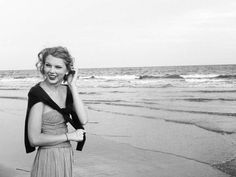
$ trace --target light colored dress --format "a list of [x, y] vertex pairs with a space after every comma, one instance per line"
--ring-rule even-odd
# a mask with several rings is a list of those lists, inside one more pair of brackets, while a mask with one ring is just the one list
[[[64, 142], [56, 145], [47, 146], [43, 146], [39, 147], [32, 167], [31, 173], [31, 177], [72, 177], [72, 174], [73, 150], [69, 141], [68, 142]], [[54, 135], [58, 134], [62, 134], [68, 132], [67, 126], [63, 117], [60, 113], [55, 110], [52, 110], [48, 112], [43, 114], [42, 119], [42, 133]]]

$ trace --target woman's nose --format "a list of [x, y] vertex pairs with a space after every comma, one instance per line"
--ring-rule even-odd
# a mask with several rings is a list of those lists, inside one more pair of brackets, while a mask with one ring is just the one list
[[51, 67], [50, 70], [51, 73], [54, 73], [55, 72], [55, 68], [53, 67]]

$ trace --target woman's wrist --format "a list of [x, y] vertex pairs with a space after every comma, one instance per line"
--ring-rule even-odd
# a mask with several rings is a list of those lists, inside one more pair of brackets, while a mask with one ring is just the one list
[[78, 96], [78, 91], [77, 86], [73, 85], [69, 86], [69, 87], [71, 91], [72, 95], [74, 95]]
[[66, 141], [69, 141], [68, 134], [69, 133], [65, 133], [66, 139]]
[[68, 85], [72, 92], [73, 91], [75, 90], [76, 92], [77, 89], [76, 84], [68, 84]]

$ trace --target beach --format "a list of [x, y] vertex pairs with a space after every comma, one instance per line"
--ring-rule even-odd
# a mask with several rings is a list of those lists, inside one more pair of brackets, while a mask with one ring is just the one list
[[[171, 87], [166, 89], [142, 88], [79, 88], [79, 92], [88, 112], [89, 122], [86, 126], [87, 136], [87, 140], [83, 152], [75, 151], [75, 157], [74, 172], [75, 176], [87, 177], [94, 176], [98, 177], [111, 176], [121, 176], [128, 177], [132, 176], [143, 177], [170, 177], [174, 176], [181, 177], [221, 177], [236, 176], [235, 156], [236, 152], [235, 119], [234, 111], [232, 101], [231, 103], [218, 98], [231, 99], [235, 99], [234, 92], [236, 91], [231, 88], [212, 88], [203, 90], [198, 88], [175, 88]], [[24, 122], [27, 103], [27, 89], [18, 90], [10, 89], [2, 89], [0, 93], [0, 103], [1, 107], [0, 112], [2, 121], [0, 126], [1, 130], [0, 137], [1, 144], [0, 148], [0, 177], [29, 177], [31, 166], [34, 160], [35, 152], [28, 154], [25, 153], [23, 137], [24, 133]], [[217, 99], [219, 100], [212, 102], [207, 99]], [[142, 100], [141, 103], [136, 100]], [[75, 149], [75, 143], [72, 143]]]
[[[143, 177], [170, 177], [174, 176], [181, 177], [219, 177], [236, 176], [236, 123], [235, 119], [236, 83], [235, 65], [221, 65], [207, 66], [146, 67], [134, 68], [107, 68], [83, 69], [79, 70], [79, 76], [77, 82], [78, 91], [88, 113], [89, 121], [86, 126], [87, 138], [83, 151], [74, 151], [75, 162], [74, 167], [75, 176], [88, 177], [93, 176], [121, 176], [128, 177], [132, 176]], [[36, 70], [17, 70], [15, 71], [0, 71], [0, 113], [1, 117], [0, 132], [0, 177], [25, 177], [29, 176], [35, 153], [26, 154], [24, 147], [24, 125], [27, 102], [27, 94], [30, 88], [43, 79]], [[75, 150], [76, 143], [72, 143]]]

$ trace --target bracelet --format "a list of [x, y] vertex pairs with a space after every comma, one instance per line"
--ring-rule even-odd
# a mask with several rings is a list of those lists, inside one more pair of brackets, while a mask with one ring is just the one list
[[65, 133], [67, 141], [69, 141], [67, 133]]

